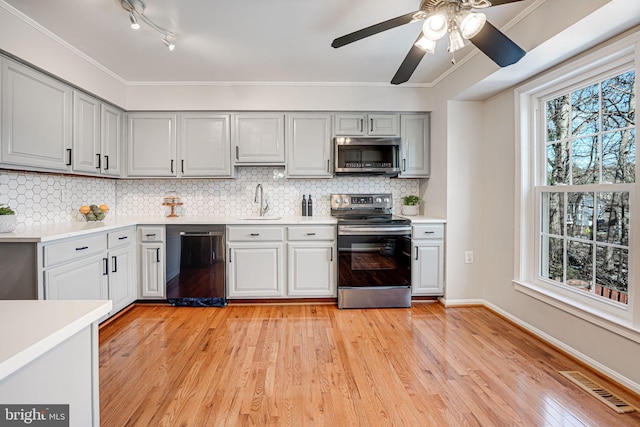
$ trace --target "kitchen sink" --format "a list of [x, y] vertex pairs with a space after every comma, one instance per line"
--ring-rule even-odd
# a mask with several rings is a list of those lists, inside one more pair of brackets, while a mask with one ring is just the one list
[[280, 216], [239, 216], [238, 219], [241, 220], [279, 220], [283, 218]]

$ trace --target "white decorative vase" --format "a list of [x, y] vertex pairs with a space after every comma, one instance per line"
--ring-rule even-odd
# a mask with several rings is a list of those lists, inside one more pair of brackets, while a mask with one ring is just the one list
[[11, 215], [0, 215], [0, 233], [7, 233], [11, 232], [15, 230], [17, 226], [17, 218], [15, 214]]
[[402, 214], [408, 216], [416, 216], [418, 213], [419, 205], [403, 205], [402, 208]]

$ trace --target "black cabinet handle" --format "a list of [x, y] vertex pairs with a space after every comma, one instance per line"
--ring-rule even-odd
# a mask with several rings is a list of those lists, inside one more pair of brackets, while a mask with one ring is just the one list
[[149, 237], [154, 237], [157, 235], [154, 233], [152, 234], [147, 234], [144, 236]]
[[333, 247], [331, 247], [330, 250], [330, 261], [333, 262]]
[[229, 248], [229, 263], [233, 262], [232, 261], [232, 250], [233, 249]]
[[77, 251], [79, 251], [88, 249], [88, 246], [82, 246], [84, 247], [78, 247], [74, 249]]
[[360, 132], [363, 132], [363, 120], [361, 117], [360, 122]]
[[105, 161], [105, 165], [104, 169], [107, 170], [109, 169], [109, 156], [107, 155], [104, 156]]
[[261, 234], [259, 233], [250, 233], [251, 236], [258, 236]]
[[103, 258], [104, 268], [103, 275], [108, 275], [108, 258]]
[[406, 159], [403, 159], [403, 172], [407, 171], [406, 170]]
[[128, 239], [128, 236], [121, 236], [123, 237], [119, 237], [118, 240], [124, 240]]
[[330, 159], [327, 159], [327, 172], [330, 172]]
[[68, 162], [66, 164], [67, 166], [71, 166], [72, 162], [72, 149], [67, 149], [68, 158]]
[[236, 161], [239, 161], [239, 146], [236, 145], [235, 147]]
[[117, 258], [116, 256], [112, 256], [112, 273], [116, 273], [117, 271]]
[[184, 173], [184, 161], [182, 158], [181, 163], [181, 173]]
[[156, 248], [156, 262], [160, 263], [160, 248]]
[[314, 232], [310, 232], [306, 234], [309, 236], [314, 236], [317, 234]]
[[371, 117], [370, 122], [370, 132], [374, 131], [373, 130], [373, 120]]
[[172, 173], [174, 173], [174, 161], [173, 159], [171, 160], [170, 171]]
[[428, 234], [433, 234], [436, 232], [434, 231], [426, 231], [423, 233]]
[[96, 169], [101, 169], [101, 156], [100, 154], [96, 154], [97, 158], [97, 164]]
[[419, 249], [420, 248], [416, 247], [416, 251], [415, 260], [418, 260]]

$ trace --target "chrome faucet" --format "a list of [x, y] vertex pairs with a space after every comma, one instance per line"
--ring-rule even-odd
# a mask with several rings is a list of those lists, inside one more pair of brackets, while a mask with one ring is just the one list
[[264, 201], [263, 203], [263, 188], [261, 184], [258, 184], [256, 187], [254, 202], [255, 203], [259, 203], [259, 215], [262, 216], [269, 210], [269, 207], [268, 202]]

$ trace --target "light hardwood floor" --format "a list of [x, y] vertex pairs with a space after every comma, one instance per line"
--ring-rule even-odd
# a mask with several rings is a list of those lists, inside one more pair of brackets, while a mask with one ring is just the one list
[[639, 398], [595, 375], [571, 359], [482, 307], [444, 309], [439, 303], [419, 303], [408, 309], [339, 310], [334, 305], [297, 305], [229, 306], [225, 308], [200, 308], [138, 305], [100, 330], [100, 393], [102, 426], [503, 426], [640, 426], [640, 413], [619, 415], [562, 377], [557, 370], [581, 370], [636, 406], [640, 406]]

